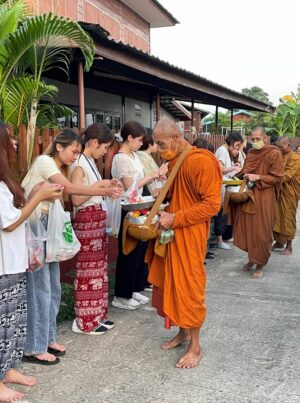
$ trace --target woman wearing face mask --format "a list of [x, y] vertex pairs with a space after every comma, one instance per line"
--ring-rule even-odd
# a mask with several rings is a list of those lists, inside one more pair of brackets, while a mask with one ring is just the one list
[[[108, 309], [108, 280], [107, 267], [108, 245], [106, 230], [106, 222], [105, 199], [100, 196], [84, 196], [72, 195], [72, 203], [77, 209], [73, 226], [78, 239], [81, 243], [81, 249], [76, 257], [76, 277], [74, 282], [75, 298], [75, 310], [76, 318], [73, 323], [72, 330], [77, 333], [93, 335], [100, 335], [113, 328], [115, 324], [107, 319]], [[95, 123], [87, 128], [84, 133], [84, 139], [85, 147], [83, 152], [72, 165], [70, 170], [72, 183], [76, 185], [93, 186], [97, 181], [101, 181], [101, 176], [95, 162], [106, 154], [114, 138], [109, 128], [102, 124]], [[118, 197], [123, 193], [121, 185], [120, 189], [112, 187], [110, 197]]]
[[[51, 263], [45, 263], [43, 268], [38, 271], [27, 273], [28, 320], [28, 330], [24, 357], [25, 361], [45, 365], [53, 365], [60, 362], [59, 356], [65, 355], [65, 347], [56, 342], [56, 318], [59, 310], [61, 293], [59, 261]], [[28, 195], [36, 184], [43, 181], [63, 185], [67, 193], [88, 196], [111, 196], [112, 192], [111, 188], [113, 184], [109, 181], [98, 181], [91, 186], [86, 186], [72, 183], [61, 172], [62, 168], [69, 166], [76, 160], [81, 150], [81, 138], [71, 130], [67, 129], [59, 133], [53, 142], [48, 154], [39, 156], [33, 164], [22, 184], [25, 189], [25, 195]], [[39, 218], [46, 228], [48, 224], [48, 215], [50, 202], [40, 203], [36, 211]]]
[[12, 168], [15, 151], [15, 142], [10, 138], [7, 126], [0, 123], [0, 203], [1, 207], [0, 212], [0, 323], [0, 401], [10, 402], [22, 399], [23, 394], [7, 387], [8, 382], [32, 387], [36, 382], [34, 378], [21, 374], [17, 369], [21, 361], [25, 345], [27, 304], [26, 291], [26, 270], [28, 266], [28, 249], [26, 241], [25, 221], [42, 200], [59, 198], [62, 194], [61, 185], [47, 185], [39, 186], [31, 193], [30, 198], [26, 201], [23, 190], [18, 183]]
[[[147, 243], [138, 242], [137, 247], [129, 254], [125, 256], [122, 252], [122, 242], [123, 224], [126, 212], [122, 210], [122, 217], [118, 240], [119, 253], [117, 258], [115, 288], [115, 296], [112, 305], [120, 309], [135, 310], [143, 304], [149, 303], [149, 299], [140, 293], [145, 288], [148, 269], [144, 261], [147, 245]], [[112, 176], [121, 181], [126, 190], [130, 188], [136, 180], [140, 195], [142, 195], [143, 191], [143, 186], [150, 184], [165, 173], [156, 170], [145, 176], [143, 167], [136, 153], [141, 147], [143, 143], [143, 139], [146, 135], [145, 129], [139, 122], [131, 121], [125, 124], [121, 131], [121, 135], [123, 143], [118, 154], [115, 155], [112, 166]]]

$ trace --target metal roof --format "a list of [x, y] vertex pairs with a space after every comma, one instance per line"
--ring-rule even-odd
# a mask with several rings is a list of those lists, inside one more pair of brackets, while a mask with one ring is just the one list
[[[166, 88], [171, 94], [174, 90], [174, 97], [181, 100], [190, 101], [192, 97], [195, 102], [206, 104], [215, 105], [229, 109], [243, 109], [267, 112], [274, 112], [275, 108], [271, 105], [262, 102], [209, 80], [201, 76], [189, 71], [166, 62], [157, 57], [141, 51], [133, 47], [109, 38], [107, 31], [103, 29], [100, 25], [80, 22], [81, 26], [91, 35], [95, 42], [98, 56], [108, 59], [112, 58], [113, 61], [125, 66], [127, 71], [130, 69], [134, 69], [135, 76], [147, 83], [162, 89]], [[127, 65], [120, 58], [121, 54], [126, 55]], [[139, 64], [144, 65], [139, 68]], [[155, 70], [155, 75], [151, 72]]]

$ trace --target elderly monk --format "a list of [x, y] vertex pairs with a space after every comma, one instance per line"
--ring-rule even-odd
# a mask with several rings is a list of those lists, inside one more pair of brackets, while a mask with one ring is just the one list
[[296, 231], [296, 214], [300, 192], [300, 154], [293, 151], [288, 137], [279, 137], [277, 144], [283, 156], [284, 170], [284, 177], [276, 207], [276, 219], [273, 233], [276, 243], [274, 244], [273, 249], [282, 249], [286, 245], [285, 250], [280, 254], [285, 255], [290, 255], [292, 252], [292, 240], [294, 239]]
[[[210, 223], [210, 218], [217, 214], [220, 208], [221, 200], [221, 184], [222, 178], [218, 162], [212, 153], [207, 150], [191, 147], [169, 191], [170, 204], [167, 212], [162, 212], [160, 216], [160, 224], [163, 229], [174, 229], [174, 238], [167, 246], [167, 251], [164, 259], [153, 253], [153, 248], [149, 247], [147, 260], [150, 265], [149, 282], [154, 285], [153, 304], [164, 317], [167, 323], [171, 323], [179, 327], [179, 333], [170, 341], [161, 346], [163, 350], [174, 348], [185, 342], [190, 342], [185, 353], [176, 364], [177, 368], [192, 368], [197, 366], [202, 356], [202, 352], [199, 342], [199, 332], [206, 315], [205, 297], [206, 277], [204, 262]], [[162, 119], [157, 124], [153, 132], [153, 138], [163, 159], [167, 160], [171, 171], [175, 164], [179, 155], [188, 144], [175, 123], [167, 119]]]
[[273, 237], [273, 229], [275, 221], [275, 209], [280, 187], [283, 177], [283, 163], [281, 153], [277, 147], [267, 145], [268, 138], [263, 127], [256, 127], [252, 133], [252, 144], [253, 148], [248, 152], [243, 169], [237, 176], [243, 177], [254, 183], [253, 191], [255, 200], [254, 207], [251, 212], [250, 204], [254, 202], [251, 200], [233, 206], [234, 212], [233, 218], [234, 234], [234, 244], [239, 248], [247, 252], [249, 260], [247, 264], [243, 267], [243, 271], [250, 271], [255, 264], [256, 266], [252, 278], [261, 278], [263, 275], [263, 268], [268, 262], [271, 252]]

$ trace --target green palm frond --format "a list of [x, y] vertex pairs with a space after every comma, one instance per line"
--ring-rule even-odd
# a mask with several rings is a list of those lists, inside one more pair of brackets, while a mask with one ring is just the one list
[[31, 105], [34, 100], [42, 98], [47, 100], [53, 100], [58, 91], [57, 87], [47, 84], [42, 81], [37, 81], [28, 76], [14, 78], [8, 81], [5, 90], [5, 96], [3, 102], [4, 122], [17, 126], [20, 124], [26, 124], [28, 120], [28, 117]]
[[[4, 65], [2, 81], [0, 88], [0, 95], [7, 80], [20, 60], [29, 52], [34, 56], [34, 64], [32, 68], [35, 78], [40, 79], [44, 69], [48, 69], [55, 64], [68, 66], [69, 62], [64, 49], [76, 48], [80, 48], [84, 56], [85, 62], [85, 69], [88, 70], [92, 66], [95, 47], [92, 39], [80, 26], [77, 22], [50, 13], [38, 16], [27, 18], [16, 31], [9, 34], [0, 44], [5, 50], [4, 54], [0, 54], [0, 63]], [[6, 55], [17, 55], [13, 59]]]
[[63, 105], [61, 105], [51, 102], [53, 103], [49, 103], [41, 104], [39, 106], [39, 111], [37, 121], [37, 126], [42, 128], [47, 127], [57, 127], [58, 123], [57, 121], [59, 118], [70, 117], [74, 115], [74, 111], [70, 108]]

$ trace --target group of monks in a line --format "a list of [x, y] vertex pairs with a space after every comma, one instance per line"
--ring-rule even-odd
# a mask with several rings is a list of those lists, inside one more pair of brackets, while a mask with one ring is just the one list
[[[153, 296], [153, 304], [164, 318], [166, 322], [179, 327], [179, 332], [173, 339], [161, 346], [164, 350], [174, 348], [187, 341], [187, 350], [175, 365], [179, 368], [192, 368], [198, 365], [203, 354], [199, 342], [199, 333], [206, 316], [205, 294], [206, 278], [204, 262], [211, 218], [219, 212], [221, 205], [221, 191], [222, 177], [219, 164], [214, 155], [208, 150], [192, 148], [187, 155], [169, 192], [170, 202], [168, 210], [161, 213], [160, 224], [163, 229], [174, 229], [174, 240], [168, 244], [166, 257], [162, 258], [153, 252], [154, 248], [149, 247], [147, 259], [150, 269], [148, 281], [154, 285]], [[287, 137], [280, 137], [276, 146], [268, 145], [268, 138], [264, 129], [259, 127], [252, 131], [252, 148], [248, 153], [244, 165], [238, 176], [252, 182], [251, 197], [243, 203], [234, 203], [229, 200], [227, 207], [232, 220], [234, 243], [237, 247], [248, 253], [248, 261], [242, 270], [249, 271], [255, 266], [254, 277], [259, 278], [263, 276], [263, 269], [270, 257], [274, 238], [273, 249], [279, 248], [284, 249], [282, 253], [286, 255], [292, 253], [292, 243], [296, 230], [296, 213], [300, 189], [300, 155], [293, 152]], [[153, 137], [158, 146], [159, 151], [170, 150], [169, 166], [171, 170], [180, 154], [188, 144], [175, 123], [167, 119], [161, 119], [153, 130]]]

